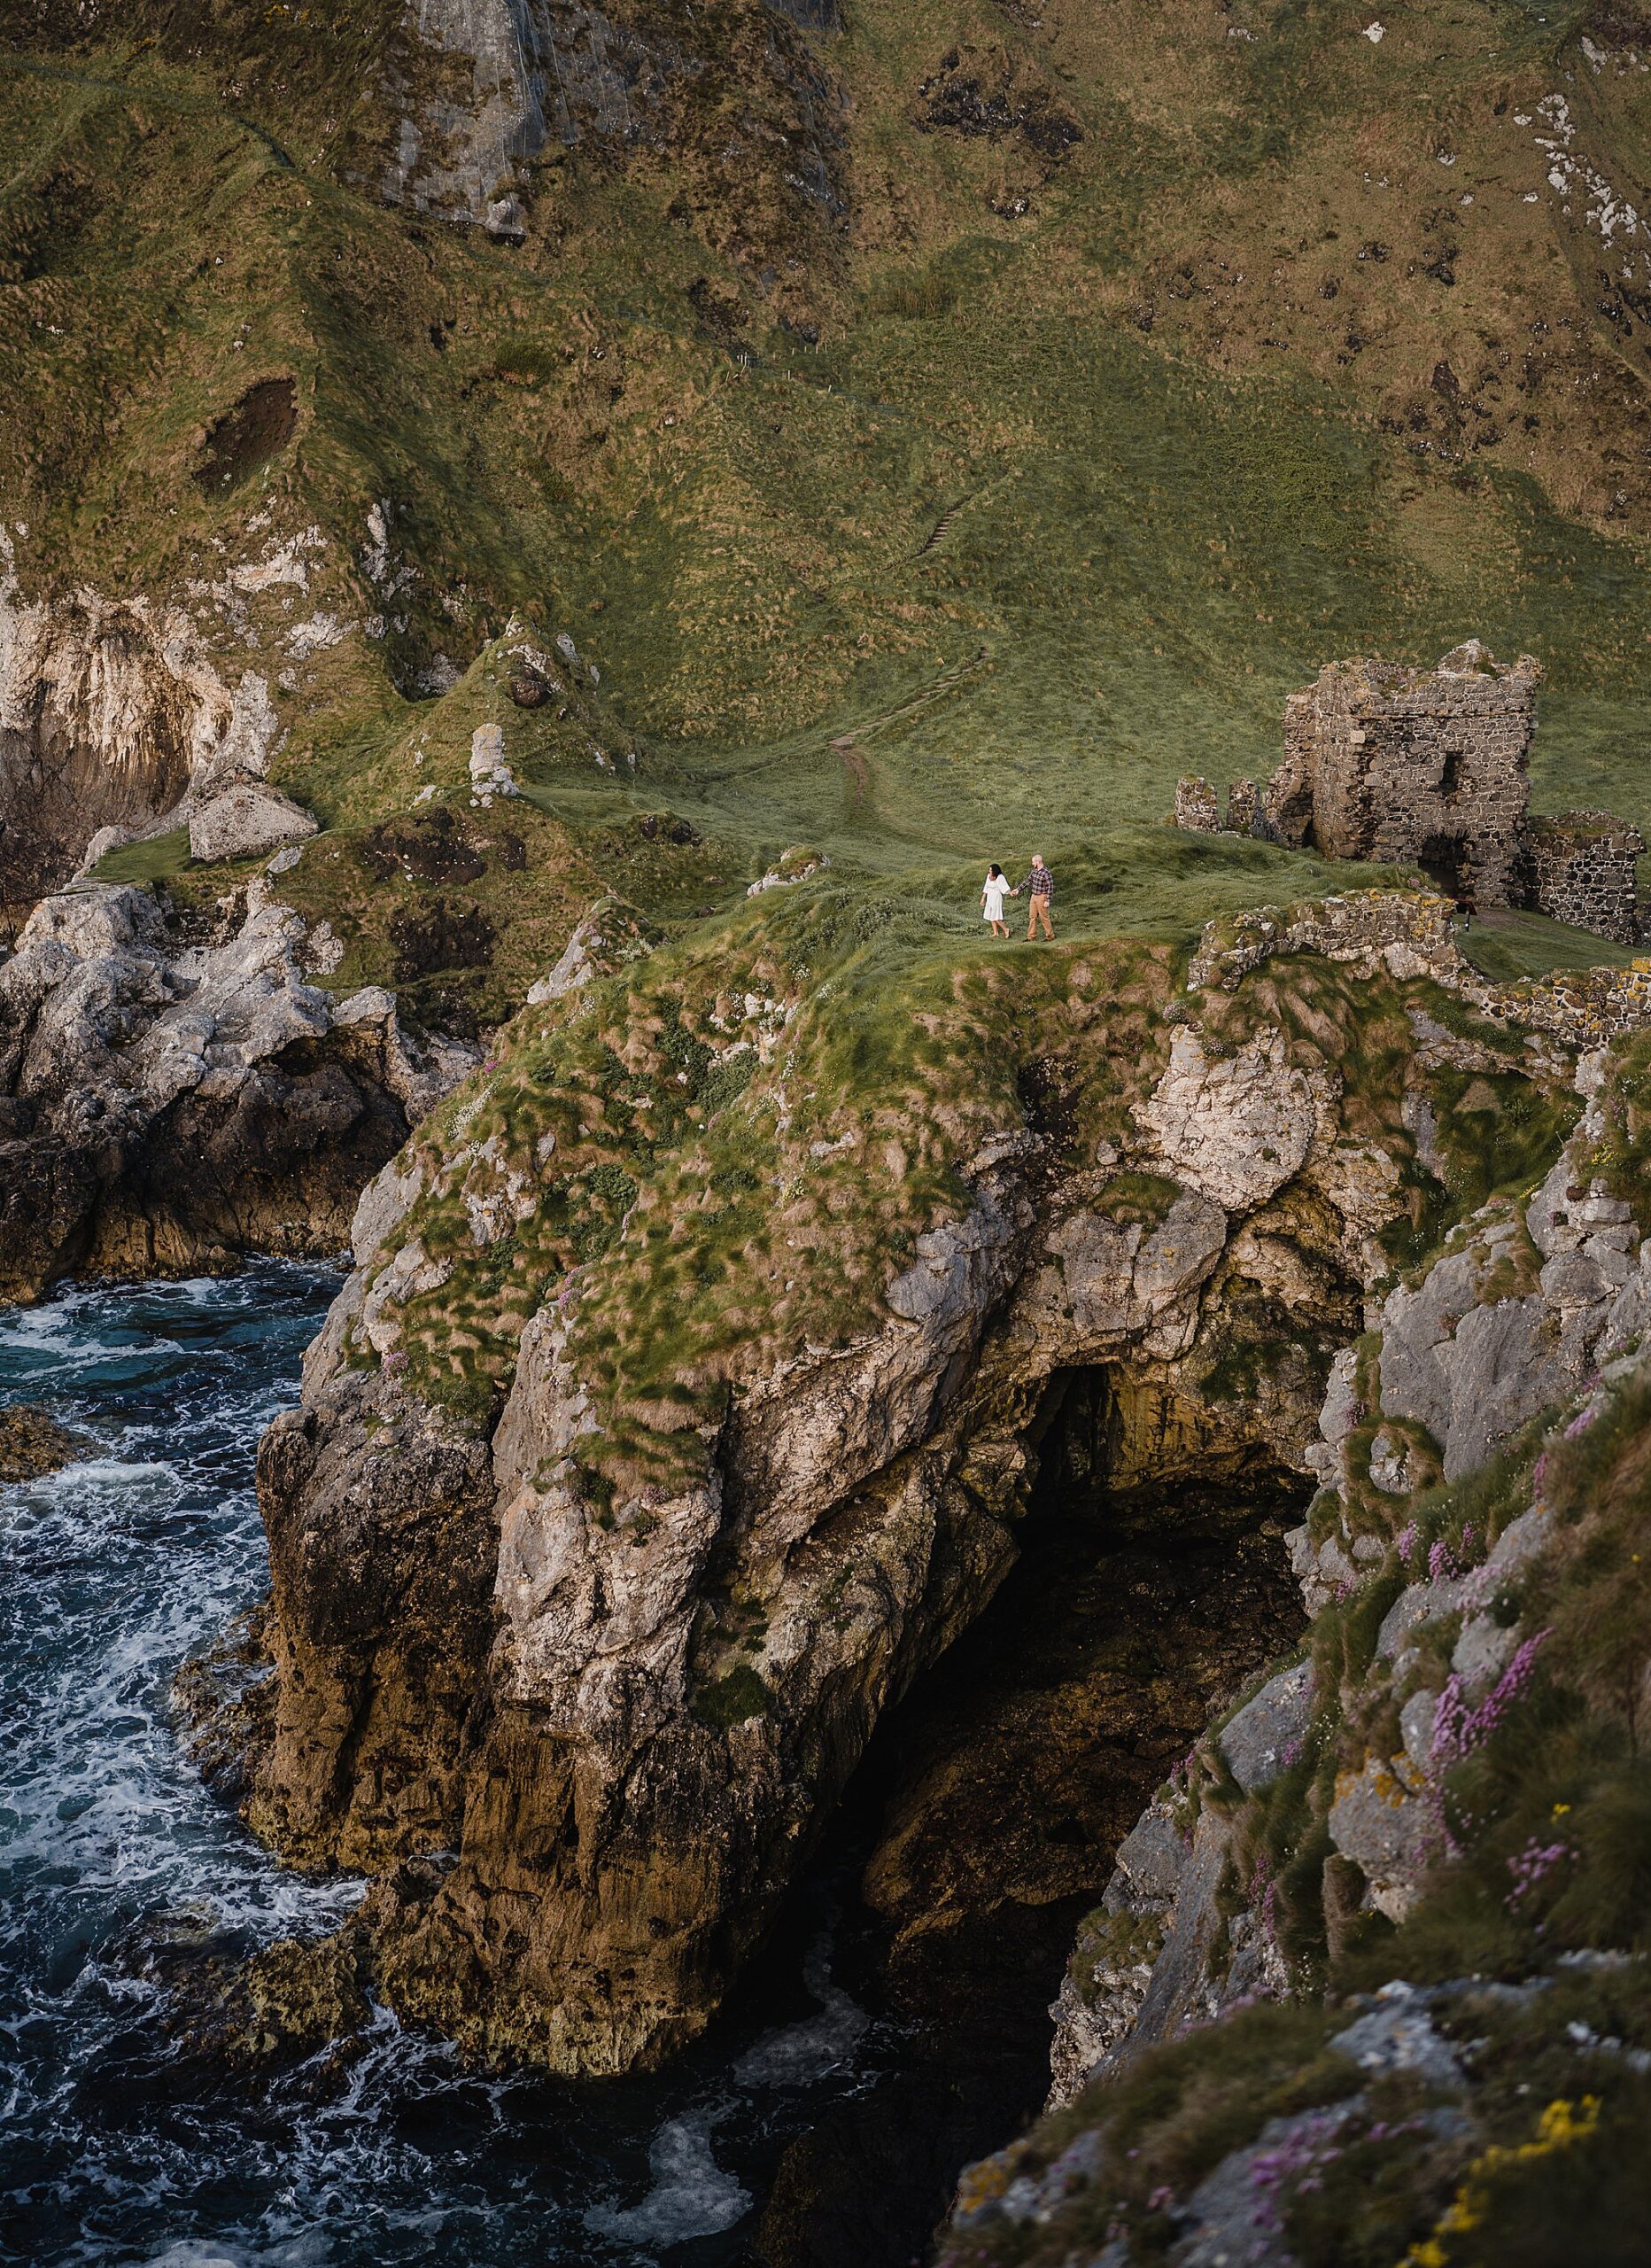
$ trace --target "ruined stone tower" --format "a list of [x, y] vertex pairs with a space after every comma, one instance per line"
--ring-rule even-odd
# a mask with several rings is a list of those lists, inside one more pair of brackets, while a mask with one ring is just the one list
[[[1600, 811], [1530, 815], [1528, 766], [1540, 666], [1528, 656], [1502, 665], [1473, 639], [1447, 653], [1434, 671], [1363, 658], [1327, 664], [1314, 686], [1287, 697], [1282, 763], [1260, 796], [1248, 779], [1230, 782], [1225, 832], [1262, 836], [1332, 857], [1422, 868], [1446, 892], [1479, 908], [1522, 906], [1627, 944], [1639, 941], [1636, 862], [1647, 845], [1634, 827]], [[1192, 830], [1221, 831], [1218, 791], [1207, 780], [1188, 776], [1178, 784], [1175, 824]]]
[[1271, 832], [1298, 846], [1310, 842], [1325, 856], [1422, 866], [1449, 890], [1485, 906], [1518, 905], [1526, 895], [1527, 771], [1540, 666], [1529, 657], [1498, 664], [1476, 639], [1453, 649], [1433, 672], [1362, 658], [1326, 665], [1315, 684], [1286, 703], [1284, 758], [1265, 794]]

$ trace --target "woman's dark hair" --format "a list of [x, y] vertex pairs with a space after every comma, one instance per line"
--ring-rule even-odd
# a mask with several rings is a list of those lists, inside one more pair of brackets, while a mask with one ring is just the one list
[[988, 862], [988, 880], [991, 876], [1000, 874], [1002, 870], [996, 861]]

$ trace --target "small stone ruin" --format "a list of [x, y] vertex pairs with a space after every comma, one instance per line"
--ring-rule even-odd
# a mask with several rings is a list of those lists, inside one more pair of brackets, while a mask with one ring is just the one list
[[[1475, 639], [1450, 651], [1432, 672], [1362, 657], [1325, 665], [1315, 684], [1285, 701], [1283, 760], [1263, 791], [1244, 778], [1229, 788], [1226, 831], [1315, 849], [1327, 857], [1419, 866], [1451, 897], [1471, 907], [1526, 907], [1627, 944], [1640, 938], [1635, 861], [1647, 846], [1636, 828], [1603, 812], [1530, 814], [1528, 767], [1540, 667], [1531, 656], [1500, 664]], [[1209, 781], [1188, 777], [1177, 787], [1175, 823], [1201, 832], [1220, 830], [1218, 795]]]

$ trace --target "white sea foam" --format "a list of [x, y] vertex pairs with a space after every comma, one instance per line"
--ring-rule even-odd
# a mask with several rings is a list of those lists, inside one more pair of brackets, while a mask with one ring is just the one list
[[710, 2138], [718, 2113], [706, 2109], [669, 2120], [661, 2127], [649, 2149], [649, 2163], [655, 2182], [644, 2198], [631, 2209], [593, 2208], [585, 2214], [586, 2225], [599, 2233], [635, 2246], [668, 2246], [720, 2233], [733, 2226], [750, 2208], [752, 2199], [737, 2179], [717, 2165]]
[[794, 2087], [810, 2084], [848, 2063], [870, 2025], [870, 2016], [831, 1979], [830, 1966], [832, 1942], [828, 1934], [816, 1940], [804, 1963], [803, 1982], [822, 2005], [819, 2014], [764, 2034], [734, 2065], [734, 2077], [740, 2085]]
[[[452, 2050], [376, 2008], [340, 2068], [321, 2054], [243, 2100], [214, 2077], [176, 2072], [159, 1967], [335, 1929], [364, 1894], [360, 1880], [306, 1877], [277, 1866], [202, 1782], [178, 1743], [170, 1690], [178, 1665], [264, 1592], [268, 1572], [252, 1485], [252, 1456], [262, 1425], [294, 1398], [298, 1356], [336, 1285], [321, 1273], [274, 1266], [187, 1285], [68, 1291], [26, 1314], [0, 1314], [0, 1401], [39, 1402], [95, 1440], [95, 1455], [34, 1482], [0, 1487], [0, 1717], [7, 1725], [4, 1803], [0, 1803], [0, 2024], [8, 2068], [0, 2085], [1, 2150], [29, 2166], [19, 2255], [58, 2268], [519, 2268], [550, 2262], [620, 2268], [732, 2227], [750, 2208], [748, 2166], [807, 2128], [810, 2075], [854, 2085], [851, 2049], [867, 2020], [832, 1984], [824, 1939], [806, 1969], [820, 2014], [764, 2036], [740, 2062], [739, 2086], [709, 2101], [706, 2072], [638, 2084], [626, 2113], [522, 2075], [477, 2074]], [[616, 2195], [615, 2158], [627, 2164], [646, 2138], [651, 2171], [628, 2195]]]

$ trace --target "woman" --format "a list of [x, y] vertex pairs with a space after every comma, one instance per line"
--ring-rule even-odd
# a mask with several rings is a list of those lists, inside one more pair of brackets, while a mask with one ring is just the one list
[[982, 891], [982, 918], [989, 922], [994, 935], [1007, 938], [1009, 934], [1004, 913], [1004, 898], [1011, 889], [1006, 878], [996, 862], [990, 862]]

